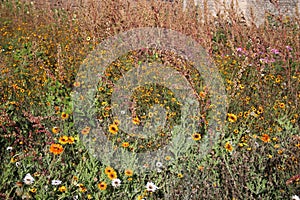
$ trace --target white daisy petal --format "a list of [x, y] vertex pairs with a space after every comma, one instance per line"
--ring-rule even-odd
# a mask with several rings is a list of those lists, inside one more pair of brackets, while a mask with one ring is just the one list
[[23, 180], [23, 182], [27, 185], [29, 185], [33, 183], [34, 181], [34, 179], [30, 174], [29, 172], [28, 175], [27, 173]]

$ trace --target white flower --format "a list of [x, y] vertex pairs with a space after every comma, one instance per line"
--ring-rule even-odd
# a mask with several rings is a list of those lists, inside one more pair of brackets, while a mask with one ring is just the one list
[[15, 163], [16, 167], [18, 167], [22, 164], [19, 162], [17, 162]]
[[160, 168], [164, 165], [160, 162], [157, 162], [156, 165], [156, 167]]
[[160, 173], [162, 172], [162, 169], [161, 168], [157, 168], [157, 172]]
[[119, 179], [113, 179], [112, 182], [112, 186], [115, 187], [119, 187], [121, 184], [121, 180]]
[[295, 195], [293, 195], [292, 198], [292, 200], [300, 200], [299, 196]]
[[28, 175], [27, 173], [23, 180], [24, 183], [28, 185], [32, 184], [34, 181], [34, 179], [30, 174], [29, 172]]
[[58, 185], [59, 185], [63, 182], [62, 181], [58, 180], [52, 180], [51, 184], [55, 186]]
[[147, 183], [146, 187], [147, 191], [152, 192], [154, 192], [158, 189], [160, 189], [152, 182], [147, 182]]
[[12, 151], [10, 150], [14, 149], [10, 146], [8, 146], [6, 150], [8, 151]]

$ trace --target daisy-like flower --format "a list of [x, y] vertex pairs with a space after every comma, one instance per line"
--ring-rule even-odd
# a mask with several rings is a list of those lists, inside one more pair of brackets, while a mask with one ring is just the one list
[[5, 149], [8, 151], [12, 151], [13, 147], [9, 146]]
[[177, 176], [179, 178], [183, 178], [184, 175], [182, 173], [178, 173]]
[[292, 198], [292, 200], [300, 200], [299, 196], [295, 195], [293, 195]]
[[125, 175], [128, 176], [133, 176], [133, 171], [129, 169], [126, 169], [125, 171]]
[[63, 148], [60, 144], [51, 144], [50, 148], [50, 152], [56, 155], [61, 154], [62, 153], [64, 149]]
[[60, 132], [60, 128], [58, 127], [53, 127], [52, 130], [53, 134], [56, 134]]
[[62, 182], [63, 181], [57, 180], [52, 180], [51, 184], [55, 186], [60, 185]]
[[62, 111], [61, 117], [63, 120], [67, 119], [69, 116], [67, 113], [63, 112]]
[[126, 148], [129, 147], [129, 143], [127, 142], [123, 142], [122, 145], [122, 147]]
[[15, 165], [16, 167], [20, 167], [21, 165], [21, 163], [20, 162], [16, 162]]
[[65, 186], [61, 186], [60, 188], [59, 186], [59, 191], [62, 192], [62, 193], [67, 191], [67, 188]]
[[109, 127], [109, 132], [113, 134], [113, 135], [117, 134], [118, 130], [118, 126], [115, 124], [111, 124]]
[[111, 180], [117, 179], [117, 173], [114, 171], [108, 174], [107, 175], [110, 180]]
[[29, 191], [32, 193], [36, 193], [37, 189], [35, 188], [31, 188]]
[[90, 130], [90, 127], [86, 126], [84, 129], [83, 128], [81, 132], [84, 136], [85, 135], [89, 134]]
[[233, 123], [234, 122], [238, 121], [237, 120], [237, 116], [234, 114], [230, 113], [226, 116], [228, 117], [228, 121]]
[[31, 184], [35, 181], [33, 177], [32, 177], [30, 173], [27, 173], [23, 180], [23, 181], [26, 185], [30, 185]]
[[113, 172], [115, 172], [115, 170], [111, 167], [109, 166], [105, 168], [105, 174], [107, 175]]
[[119, 179], [113, 179], [112, 182], [112, 186], [116, 188], [116, 187], [120, 187], [121, 183], [121, 180]]
[[69, 140], [68, 136], [64, 136], [66, 135], [62, 136], [59, 138], [59, 143], [64, 145], [65, 144], [69, 143], [68, 142], [68, 138]]
[[136, 117], [132, 119], [132, 121], [135, 125], [139, 125], [140, 123], [140, 119], [137, 117]]
[[228, 151], [230, 152], [233, 151], [233, 148], [230, 142], [226, 142], [225, 146], [224, 146], [227, 152]]
[[79, 191], [83, 193], [87, 191], [87, 188], [82, 184], [77, 184], [78, 188], [79, 186]]
[[160, 162], [157, 162], [156, 165], [157, 168], [160, 168], [164, 165]]
[[68, 144], [73, 144], [75, 140], [76, 139], [72, 136], [69, 136], [68, 139]]
[[80, 82], [74, 82], [73, 86], [76, 87], [80, 87]]
[[270, 142], [270, 136], [267, 134], [263, 134], [261, 138], [262, 141], [266, 143]]
[[197, 133], [195, 133], [192, 135], [192, 139], [195, 141], [197, 141], [201, 139], [201, 134]]
[[106, 190], [107, 186], [108, 185], [104, 182], [100, 182], [102, 183], [98, 183], [98, 185], [97, 185], [100, 190]]
[[147, 182], [146, 189], [148, 192], [154, 192], [158, 189], [160, 189], [152, 182]]

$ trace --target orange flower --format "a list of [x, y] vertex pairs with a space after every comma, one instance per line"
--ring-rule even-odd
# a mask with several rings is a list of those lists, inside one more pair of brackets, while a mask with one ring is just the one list
[[129, 143], [127, 142], [123, 142], [122, 145], [122, 147], [126, 148], [129, 147]]
[[81, 132], [83, 135], [87, 135], [90, 131], [90, 127], [86, 126], [88, 127], [85, 127], [84, 130], [83, 128]]
[[61, 154], [62, 153], [64, 149], [63, 148], [60, 144], [51, 144], [50, 148], [50, 152], [56, 155]]
[[206, 93], [202, 91], [199, 93], [199, 95], [203, 100], [206, 96]]
[[263, 134], [261, 138], [262, 141], [266, 143], [269, 142], [270, 142], [270, 136], [267, 134]]
[[75, 87], [79, 87], [80, 86], [80, 82], [74, 82], [73, 86]]

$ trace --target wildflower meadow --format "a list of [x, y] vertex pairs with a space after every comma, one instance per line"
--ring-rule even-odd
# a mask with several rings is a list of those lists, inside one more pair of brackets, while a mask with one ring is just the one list
[[255, 14], [247, 22], [233, 4], [224, 5], [224, 9], [213, 16], [208, 10], [190, 4], [183, 10], [182, 1], [123, 0], [79, 1], [64, 1], [55, 5], [48, 2], [12, 0], [3, 0], [0, 5], [0, 199], [171, 199], [231, 199], [299, 199], [300, 193], [300, 14], [298, 8], [293, 16], [266, 12], [263, 24], [255, 25]]

